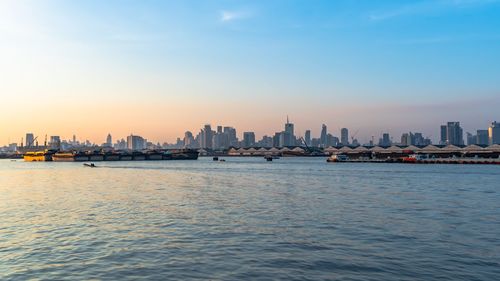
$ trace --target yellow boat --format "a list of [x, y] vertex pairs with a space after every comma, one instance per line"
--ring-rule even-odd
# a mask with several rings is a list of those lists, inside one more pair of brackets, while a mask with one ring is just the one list
[[43, 151], [38, 151], [30, 152], [26, 152], [23, 156], [24, 161], [31, 162], [50, 161], [52, 161], [52, 154], [47, 150]]

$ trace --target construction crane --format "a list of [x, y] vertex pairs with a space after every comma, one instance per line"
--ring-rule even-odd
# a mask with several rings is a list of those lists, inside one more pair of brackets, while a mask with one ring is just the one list
[[27, 142], [26, 147], [32, 147], [35, 143], [37, 140], [38, 136], [37, 136], [28, 144]]
[[351, 135], [351, 145], [353, 143], [355, 138], [357, 135], [359, 131], [359, 129], [357, 129], [354, 134]]

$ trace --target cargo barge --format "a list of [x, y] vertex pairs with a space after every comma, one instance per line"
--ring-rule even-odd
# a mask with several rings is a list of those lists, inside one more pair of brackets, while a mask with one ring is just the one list
[[25, 161], [30, 162], [46, 161], [63, 162], [81, 162], [90, 161], [94, 162], [107, 161], [137, 161], [170, 160], [197, 160], [199, 154], [197, 150], [191, 149], [177, 149], [175, 150], [165, 150], [143, 151], [114, 151], [110, 152], [90, 151], [82, 152], [84, 151], [44, 151], [26, 152], [23, 157]]

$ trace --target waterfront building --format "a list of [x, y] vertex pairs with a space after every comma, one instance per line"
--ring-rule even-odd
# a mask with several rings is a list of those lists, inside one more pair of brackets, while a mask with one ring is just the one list
[[145, 139], [139, 136], [131, 135], [127, 137], [127, 149], [132, 150], [141, 150], [145, 148], [147, 143]]
[[495, 121], [494, 120], [488, 130], [489, 140], [489, 144], [491, 145], [496, 144], [500, 144], [500, 123], [499, 123]]
[[253, 147], [255, 144], [255, 133], [253, 132], [244, 132], [243, 135], [243, 147]]
[[348, 129], [346, 128], [342, 128], [341, 131], [341, 136], [340, 140], [341, 144], [345, 146], [348, 145], [349, 145], [348, 134]]

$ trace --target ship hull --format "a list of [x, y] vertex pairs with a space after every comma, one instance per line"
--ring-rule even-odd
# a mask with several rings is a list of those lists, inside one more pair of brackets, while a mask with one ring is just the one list
[[46, 155], [38, 155], [32, 156], [24, 155], [23, 157], [24, 161], [29, 162], [39, 162], [52, 161], [52, 158], [50, 156]]

